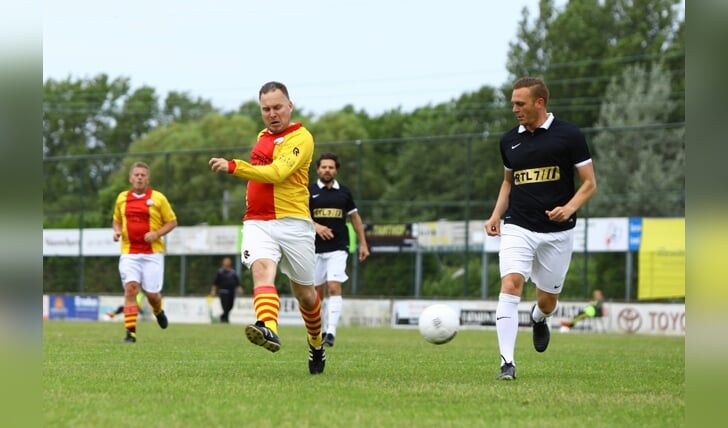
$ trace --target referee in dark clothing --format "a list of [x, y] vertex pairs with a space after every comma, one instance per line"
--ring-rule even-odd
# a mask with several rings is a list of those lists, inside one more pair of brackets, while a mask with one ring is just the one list
[[239, 277], [234, 269], [232, 269], [232, 261], [230, 257], [225, 257], [222, 261], [222, 267], [218, 270], [209, 294], [212, 297], [219, 295], [222, 311], [220, 318], [220, 323], [229, 323], [229, 315], [233, 307], [236, 294], [241, 295], [243, 290]]

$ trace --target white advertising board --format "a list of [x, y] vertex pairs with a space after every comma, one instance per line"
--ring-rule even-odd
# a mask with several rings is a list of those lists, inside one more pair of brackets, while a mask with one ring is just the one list
[[[191, 226], [189, 227], [177, 227], [165, 237], [166, 252], [170, 255], [201, 255], [234, 254], [239, 253], [241, 226]], [[43, 229], [43, 256], [118, 256], [120, 252], [120, 242], [113, 242], [113, 230], [109, 228], [92, 228], [80, 230], [76, 229]], [[83, 241], [80, 249], [79, 241]]]
[[[416, 242], [419, 247], [430, 250], [436, 249], [461, 251], [466, 244], [466, 234], [468, 246], [482, 246], [486, 252], [497, 253], [500, 246], [500, 238], [486, 236], [483, 227], [485, 220], [470, 220], [467, 225], [462, 221], [442, 221], [417, 223], [412, 227], [416, 232]], [[165, 237], [167, 255], [201, 255], [238, 254], [242, 229], [240, 225], [228, 226], [179, 226]], [[90, 229], [43, 229], [43, 256], [113, 256], [119, 254], [120, 244], [112, 239], [111, 227]], [[578, 219], [575, 229], [574, 251], [584, 251], [585, 245], [589, 251], [600, 252], [624, 252], [629, 250], [629, 218], [622, 217], [600, 218]], [[393, 247], [392, 251], [400, 251], [399, 247]], [[80, 240], [84, 244], [79, 248]]]

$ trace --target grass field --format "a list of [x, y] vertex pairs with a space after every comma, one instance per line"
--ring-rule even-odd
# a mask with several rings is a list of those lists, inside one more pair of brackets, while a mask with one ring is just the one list
[[340, 328], [335, 347], [327, 349], [326, 373], [312, 377], [307, 370], [307, 348], [302, 327], [281, 327], [282, 350], [274, 354], [248, 343], [240, 325], [173, 325], [162, 331], [152, 321], [139, 324], [137, 344], [122, 345], [123, 327], [118, 323], [45, 321], [43, 335], [42, 394], [44, 426], [55, 427], [521, 427], [672, 427], [685, 426], [685, 338], [600, 334], [561, 334], [554, 330], [549, 348], [543, 355], [532, 350], [530, 330], [520, 332], [517, 347], [517, 381], [496, 381], [499, 359], [495, 331], [462, 330], [452, 342], [439, 346], [426, 343], [416, 331], [368, 328]]

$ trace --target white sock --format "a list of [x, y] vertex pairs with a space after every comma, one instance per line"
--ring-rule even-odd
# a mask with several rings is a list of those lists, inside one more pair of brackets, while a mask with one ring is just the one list
[[342, 296], [338, 295], [339, 296], [329, 296], [328, 301], [328, 324], [326, 332], [331, 334], [336, 335], [336, 330], [337, 326], [340, 316], [343, 304]]
[[501, 366], [506, 362], [514, 363], [514, 354], [519, 322], [518, 315], [518, 305], [520, 301], [520, 297], [503, 293], [500, 293], [496, 312], [496, 327], [501, 358]]
[[558, 301], [557, 301], [553, 311], [547, 314], [543, 313], [539, 307], [538, 304], [536, 304], [532, 313], [532, 318], [533, 316], [534, 321], [539, 322], [543, 321], [544, 319], [554, 313], [558, 308]]
[[323, 298], [321, 298], [321, 317], [322, 333], [326, 333], [327, 331], [326, 327], [327, 321], [327, 299]]

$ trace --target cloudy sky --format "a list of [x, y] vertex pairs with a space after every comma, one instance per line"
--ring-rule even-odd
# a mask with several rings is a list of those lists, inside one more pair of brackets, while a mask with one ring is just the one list
[[274, 2], [230, 0], [191, 1], [183, 0], [126, 1], [76, 0], [56, 1], [46, 0], [43, 5], [43, 79], [89, 78], [104, 72], [113, 78], [128, 77], [134, 88], [149, 84], [162, 96], [173, 90], [212, 101], [213, 105], [224, 110], [234, 110], [243, 102], [256, 99], [259, 86], [270, 79], [286, 83], [297, 108], [319, 115], [350, 104], [373, 115], [397, 108], [409, 111], [417, 107], [444, 102], [485, 85], [497, 86], [507, 82], [506, 59], [508, 44], [515, 39], [522, 8], [528, 7], [532, 20], [537, 14], [538, 0], [428, 0], [304, 1], [282, 0]]

